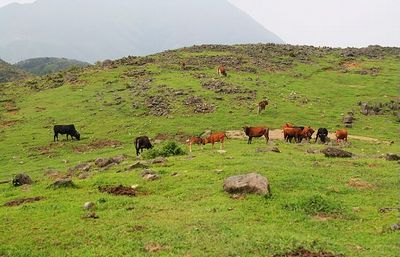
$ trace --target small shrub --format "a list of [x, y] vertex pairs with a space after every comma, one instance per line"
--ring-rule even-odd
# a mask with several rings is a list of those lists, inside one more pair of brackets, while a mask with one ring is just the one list
[[168, 141], [160, 148], [153, 148], [149, 150], [144, 154], [144, 158], [149, 159], [153, 159], [160, 156], [165, 157], [181, 155], [187, 154], [186, 153], [176, 142], [172, 141]]
[[344, 209], [341, 203], [327, 198], [321, 195], [315, 195], [301, 201], [297, 203], [292, 204], [288, 204], [283, 207], [286, 209], [296, 211], [300, 210], [309, 215], [326, 214], [342, 214], [344, 210]]

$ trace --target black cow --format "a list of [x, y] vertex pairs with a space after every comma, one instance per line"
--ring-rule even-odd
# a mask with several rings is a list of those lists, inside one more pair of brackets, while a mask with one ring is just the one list
[[153, 146], [150, 141], [148, 137], [146, 136], [139, 136], [141, 137], [137, 137], [135, 140], [136, 155], [138, 156], [139, 155], [139, 151], [143, 152], [143, 149], [151, 149]]
[[70, 125], [54, 125], [54, 141], [58, 140], [58, 134], [62, 134], [62, 135], [66, 134], [67, 135], [67, 139], [68, 141], [68, 136], [71, 136], [71, 139], [75, 138], [78, 140], [80, 140], [80, 133], [76, 130], [74, 125], [72, 124]]
[[319, 128], [316, 135], [315, 144], [317, 141], [319, 137], [321, 141], [323, 143], [325, 143], [328, 137], [328, 130], [325, 128]]

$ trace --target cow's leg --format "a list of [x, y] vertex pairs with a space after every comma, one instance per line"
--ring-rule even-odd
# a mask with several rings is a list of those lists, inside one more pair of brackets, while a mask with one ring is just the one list
[[266, 142], [268, 145], [269, 137], [269, 131], [267, 131], [264, 135], [264, 137], [266, 138]]
[[192, 145], [193, 144], [189, 143], [189, 151], [192, 152]]
[[54, 142], [56, 141], [56, 137], [58, 142], [58, 133], [55, 133], [54, 136]]
[[212, 142], [212, 149], [214, 149], [214, 143], [216, 142]]
[[252, 140], [252, 137], [250, 135], [248, 139], [248, 144], [251, 144]]

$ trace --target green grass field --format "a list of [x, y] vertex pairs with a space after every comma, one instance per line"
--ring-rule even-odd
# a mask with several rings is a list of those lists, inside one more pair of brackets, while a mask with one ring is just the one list
[[[343, 256], [398, 256], [398, 231], [390, 231], [390, 226], [398, 222], [398, 211], [379, 213], [381, 207], [398, 207], [398, 163], [380, 158], [388, 152], [399, 153], [399, 123], [393, 114], [363, 116], [357, 102], [380, 102], [399, 101], [400, 61], [399, 48], [358, 49], [355, 56], [345, 57], [340, 49], [325, 49], [264, 45], [242, 45], [233, 47], [201, 46], [171, 51], [143, 58], [127, 58], [105, 65], [72, 70], [55, 75], [0, 85], [0, 181], [12, 179], [15, 174], [25, 172], [36, 182], [31, 186], [13, 187], [10, 183], [0, 184], [0, 256], [10, 257], [19, 256], [274, 256], [302, 248], [315, 252], [321, 251]], [[272, 139], [267, 147], [263, 139], [254, 139], [251, 146], [244, 140], [227, 139], [224, 155], [207, 145], [203, 150], [194, 145], [192, 154], [168, 158], [166, 164], [155, 164], [150, 166], [161, 178], [154, 181], [146, 181], [140, 176], [141, 170], [123, 171], [127, 166], [137, 161], [133, 141], [136, 136], [147, 135], [152, 139], [161, 134], [180, 137], [199, 134], [208, 129], [215, 131], [239, 130], [245, 125], [265, 125], [271, 128], [279, 128], [287, 122], [319, 128], [324, 127], [331, 131], [342, 128], [342, 116], [354, 109], [356, 119], [348, 134], [376, 138], [378, 142], [352, 140], [344, 148], [356, 155], [352, 159], [329, 159], [320, 153], [310, 154], [307, 149], [320, 150], [326, 147], [319, 144], [291, 144]], [[228, 176], [256, 172], [268, 177], [273, 196], [246, 195], [243, 199], [233, 199], [221, 187]], [[47, 188], [56, 179], [48, 173], [66, 177], [68, 168], [102, 157], [112, 157], [127, 154], [127, 160], [103, 172], [93, 166], [84, 180], [72, 173], [77, 188], [59, 189]], [[73, 123], [81, 133], [81, 141], [66, 141], [62, 135], [59, 142], [53, 143], [52, 125]], [[139, 185], [140, 194], [134, 197], [112, 195], [100, 192], [97, 186], [118, 185]], [[188, 96], [196, 96], [216, 108], [212, 113], [193, 113], [194, 106], [184, 104]], [[98, 219], [83, 219], [83, 204], [89, 201], [95, 202]], [[12, 200], [37, 196], [45, 197], [40, 201], [11, 207], [2, 205]], [[201, 85], [222, 83], [229, 89], [236, 89], [236, 93], [217, 93]], [[153, 97], [167, 104], [168, 114], [156, 117], [157, 106], [150, 106]], [[263, 98], [269, 99], [269, 106], [261, 115], [257, 115], [256, 105]], [[223, 79], [216, 74], [216, 67], [222, 63], [227, 67], [229, 76]], [[256, 148], [263, 148], [277, 146], [282, 153], [256, 152]], [[314, 212], [309, 202], [314, 199], [321, 199], [315, 204], [323, 210]], [[188, 65], [185, 71], [180, 66], [182, 60]], [[372, 58], [366, 50], [379, 54]], [[187, 146], [180, 144], [187, 152]]]

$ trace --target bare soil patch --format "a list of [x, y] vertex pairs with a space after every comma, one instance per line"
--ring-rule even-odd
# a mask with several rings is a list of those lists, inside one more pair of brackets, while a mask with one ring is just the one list
[[124, 186], [123, 185], [119, 185], [117, 186], [99, 186], [98, 188], [100, 192], [104, 192], [115, 195], [136, 196], [137, 192], [137, 190], [133, 188]]
[[38, 197], [26, 198], [22, 199], [18, 199], [10, 201], [4, 204], [4, 206], [16, 206], [21, 205], [26, 203], [30, 203], [42, 200], [43, 199], [45, 198], [40, 196]]
[[109, 147], [110, 147], [114, 148], [122, 145], [122, 142], [114, 140], [99, 140], [86, 145], [78, 146], [73, 147], [73, 151], [76, 152], [80, 153], [93, 151], [104, 148]]
[[375, 187], [374, 185], [362, 180], [359, 178], [351, 178], [348, 183], [348, 186], [361, 190], [364, 189], [374, 189]]
[[0, 123], [0, 127], [4, 127], [7, 128], [15, 125], [19, 122], [21, 121], [18, 120], [6, 120], [8, 121], [3, 121]]
[[295, 251], [283, 254], [277, 255], [272, 256], [275, 257], [345, 257], [342, 255], [336, 255], [329, 253], [321, 251], [319, 252], [312, 252], [303, 248], [300, 248], [296, 250]]

